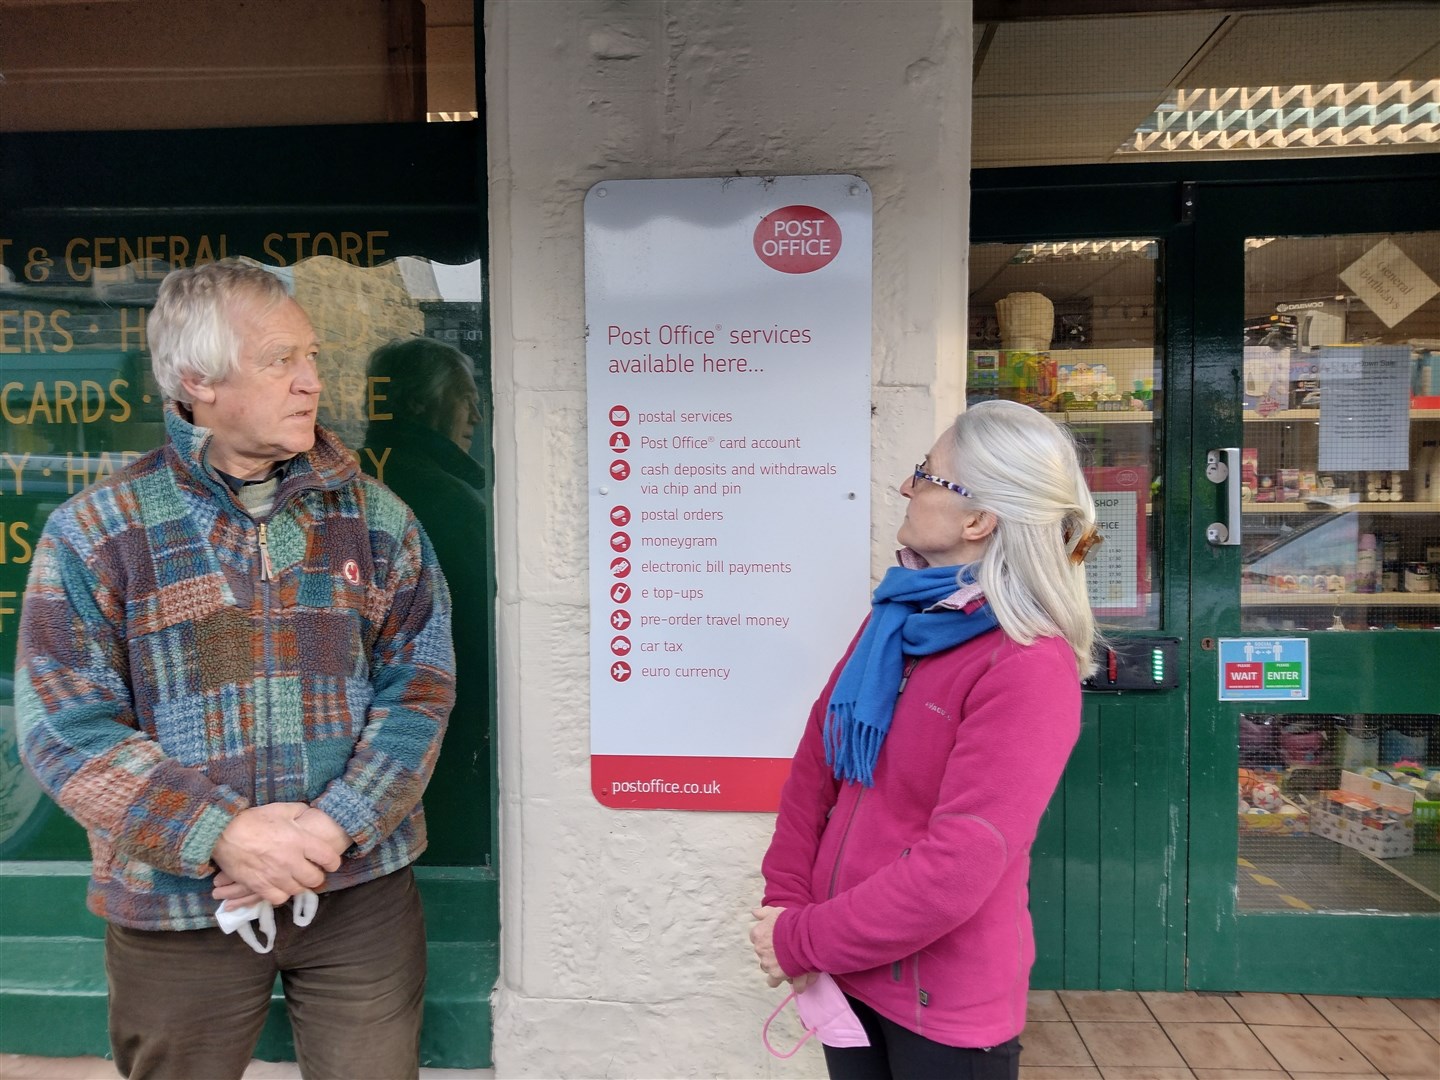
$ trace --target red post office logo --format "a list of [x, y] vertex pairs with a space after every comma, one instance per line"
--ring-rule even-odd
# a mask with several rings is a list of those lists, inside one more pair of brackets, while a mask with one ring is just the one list
[[763, 263], [780, 272], [792, 274], [810, 273], [824, 268], [839, 254], [842, 241], [841, 230], [835, 219], [828, 213], [815, 207], [802, 205], [790, 205], [776, 210], [762, 218], [753, 235], [754, 250]]

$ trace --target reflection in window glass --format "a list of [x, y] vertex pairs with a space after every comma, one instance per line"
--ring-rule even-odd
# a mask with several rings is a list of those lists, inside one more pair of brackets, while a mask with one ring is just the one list
[[1440, 715], [1353, 715], [1241, 714], [1239, 735], [1237, 907], [1241, 910], [1416, 913], [1440, 913]]
[[1243, 539], [1242, 626], [1247, 630], [1432, 629], [1440, 621], [1440, 385], [1440, 233], [1256, 238], [1246, 242], [1242, 478]]
[[1086, 564], [1092, 606], [1103, 625], [1140, 628], [1159, 626], [1159, 507], [1163, 495], [1155, 422], [1162, 404], [1162, 354], [1156, 314], [1159, 241], [1143, 238], [972, 245], [967, 401], [1004, 398], [1032, 405], [1070, 428], [1077, 438], [1106, 542]]
[[[449, 267], [409, 256], [366, 268], [334, 258], [313, 258], [278, 270], [320, 335], [321, 421], [355, 451], [361, 469], [392, 487], [411, 505], [436, 550], [453, 599], [458, 699], [425, 803], [433, 809], [427, 862], [477, 865], [489, 860], [490, 547], [489, 530], [490, 401], [481, 265]], [[18, 762], [12, 704], [18, 612], [35, 544], [51, 511], [85, 487], [105, 478], [164, 441], [161, 398], [151, 375], [143, 325], [167, 266], [156, 263], [111, 268], [86, 285], [0, 284], [0, 515], [0, 857], [35, 857], [29, 842], [57, 812]], [[75, 834], [44, 855], [83, 856], [83, 839]]]

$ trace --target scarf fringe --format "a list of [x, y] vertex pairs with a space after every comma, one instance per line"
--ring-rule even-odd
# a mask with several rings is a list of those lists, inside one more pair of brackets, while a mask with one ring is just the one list
[[867, 787], [873, 787], [873, 773], [886, 732], [856, 718], [853, 707], [847, 704], [836, 704], [829, 708], [822, 733], [827, 765], [831, 767], [836, 778], [845, 782], [858, 782]]

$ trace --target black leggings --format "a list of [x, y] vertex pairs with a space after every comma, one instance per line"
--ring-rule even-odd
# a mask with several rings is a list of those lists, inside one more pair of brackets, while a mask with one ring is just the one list
[[860, 1001], [845, 995], [870, 1040], [870, 1047], [842, 1048], [823, 1047], [830, 1080], [1014, 1080], [1018, 1078], [1021, 1046], [1018, 1036], [989, 1050], [948, 1046], [923, 1037], [882, 1016]]

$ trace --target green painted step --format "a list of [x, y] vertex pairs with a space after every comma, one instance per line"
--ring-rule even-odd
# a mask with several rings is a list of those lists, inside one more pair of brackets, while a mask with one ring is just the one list
[[[55, 1056], [104, 1055], [108, 1052], [102, 922], [83, 907], [88, 867], [85, 863], [11, 863], [0, 863], [0, 909], [6, 912], [0, 939], [0, 1052]], [[420, 1058], [423, 1065], [447, 1068], [478, 1068], [491, 1066], [492, 1039], [489, 994], [498, 976], [498, 882], [489, 868], [418, 867], [416, 871], [424, 900], [429, 937], [427, 986]], [[291, 1060], [295, 1056], [278, 984], [256, 1056], [266, 1060]]]

